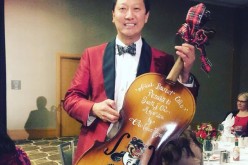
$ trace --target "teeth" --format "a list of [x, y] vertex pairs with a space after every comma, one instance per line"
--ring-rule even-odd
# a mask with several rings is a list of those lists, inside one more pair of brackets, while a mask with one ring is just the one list
[[124, 24], [127, 26], [135, 26], [135, 24]]

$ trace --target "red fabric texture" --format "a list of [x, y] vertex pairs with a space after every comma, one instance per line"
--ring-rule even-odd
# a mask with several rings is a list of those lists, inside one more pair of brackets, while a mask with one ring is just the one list
[[208, 40], [208, 38], [206, 34], [205, 35], [205, 30], [202, 28], [203, 24], [202, 20], [205, 15], [206, 9], [205, 5], [202, 3], [199, 4], [190, 8], [186, 17], [186, 23], [184, 23], [180, 29], [179, 29], [177, 34], [181, 36], [184, 41], [191, 44], [196, 46], [196, 47], [200, 52], [201, 53], [200, 58], [202, 65], [202, 69], [207, 73], [209, 73], [211, 69], [212, 64], [206, 56], [205, 48], [204, 45]]
[[233, 127], [238, 126], [242, 126], [242, 130], [245, 135], [248, 135], [248, 116], [244, 117], [235, 116], [235, 121]]
[[26, 153], [21, 148], [17, 147], [16, 146], [16, 150], [15, 152], [7, 153], [3, 155], [1, 155], [0, 160], [0, 165], [31, 165], [31, 163]]

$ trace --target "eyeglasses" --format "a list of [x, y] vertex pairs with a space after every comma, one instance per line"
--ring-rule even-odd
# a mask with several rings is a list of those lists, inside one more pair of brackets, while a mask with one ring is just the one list
[[237, 100], [237, 102], [244, 103], [248, 102], [246, 101], [248, 100], [245, 101], [241, 100]]

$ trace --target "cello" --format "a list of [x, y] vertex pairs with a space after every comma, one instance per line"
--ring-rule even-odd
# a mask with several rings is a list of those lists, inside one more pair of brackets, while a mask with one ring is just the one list
[[166, 78], [164, 75], [156, 73], [147, 73], [137, 77], [133, 83], [130, 86], [125, 95], [123, 106], [121, 113], [122, 118], [121, 123], [121, 127], [117, 134], [111, 139], [105, 143], [95, 142], [95, 145], [82, 156], [76, 164], [81, 165], [127, 165], [129, 164], [136, 165], [140, 164], [145, 165], [150, 163], [156, 151], [156, 149], [160, 147], [162, 143], [167, 143], [172, 138], [179, 136], [190, 124], [195, 114], [195, 101], [190, 91], [177, 81], [179, 75], [183, 67], [183, 60], [179, 57], [176, 61], [168, 76]]
[[182, 63], [181, 59], [178, 59], [175, 64], [170, 75], [167, 78], [160, 74], [156, 73], [150, 73], [144, 74], [136, 78], [129, 88], [125, 96], [122, 113], [124, 113], [122, 119], [121, 127], [118, 133], [108, 142], [101, 145], [97, 145], [91, 149], [82, 157], [78, 163], [80, 165], [100, 164], [105, 165], [138, 164], [142, 162], [142, 164], [147, 164], [155, 152], [156, 148], [160, 146], [161, 142], [165, 142], [175, 136], [179, 136], [184, 129], [187, 128], [194, 116], [195, 110], [195, 103], [194, 98], [189, 90], [179, 83], [175, 82], [176, 74], [173, 72], [179, 72], [178, 69], [182, 67]]

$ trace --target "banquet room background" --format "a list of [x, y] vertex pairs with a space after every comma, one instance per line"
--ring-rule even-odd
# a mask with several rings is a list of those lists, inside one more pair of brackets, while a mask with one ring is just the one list
[[[87, 47], [111, 40], [116, 34], [115, 29], [112, 23], [111, 8], [111, 2], [104, 0], [76, 0], [72, 1], [64, 0], [1, 0], [1, 60], [0, 58], [1, 66], [1, 106], [1, 124], [6, 128], [13, 139], [18, 139], [27, 138], [27, 134], [24, 128], [30, 113], [37, 108], [36, 101], [41, 96], [47, 100], [46, 108], [51, 112], [50, 107], [58, 108], [59, 104], [56, 99], [56, 90], [57, 86], [56, 73], [56, 55], [60, 52], [72, 54], [81, 54], [83, 50]], [[233, 110], [236, 106], [236, 97], [239, 92], [247, 91], [248, 82], [247, 73], [248, 51], [247, 47], [248, 43], [247, 23], [248, 13], [247, 6], [237, 6], [233, 7], [220, 5], [206, 4], [207, 9], [211, 11], [212, 20], [207, 23], [207, 26], [216, 30], [216, 34], [214, 38], [210, 40], [210, 44], [206, 47], [207, 55], [213, 65], [212, 70], [209, 74], [205, 74], [200, 68], [199, 51], [197, 57], [193, 72], [198, 79], [201, 85], [196, 107], [196, 113], [192, 123], [193, 125], [204, 122], [211, 122], [216, 124], [222, 121], [227, 111]], [[175, 35], [179, 27], [184, 23], [187, 12], [190, 7], [199, 3], [188, 0], [157, 0], [152, 2], [152, 7], [149, 20], [144, 30], [143, 36], [150, 44], [171, 54], [174, 54]], [[15, 82], [19, 83], [19, 89], [13, 87]], [[51, 128], [56, 129], [56, 126]]]

